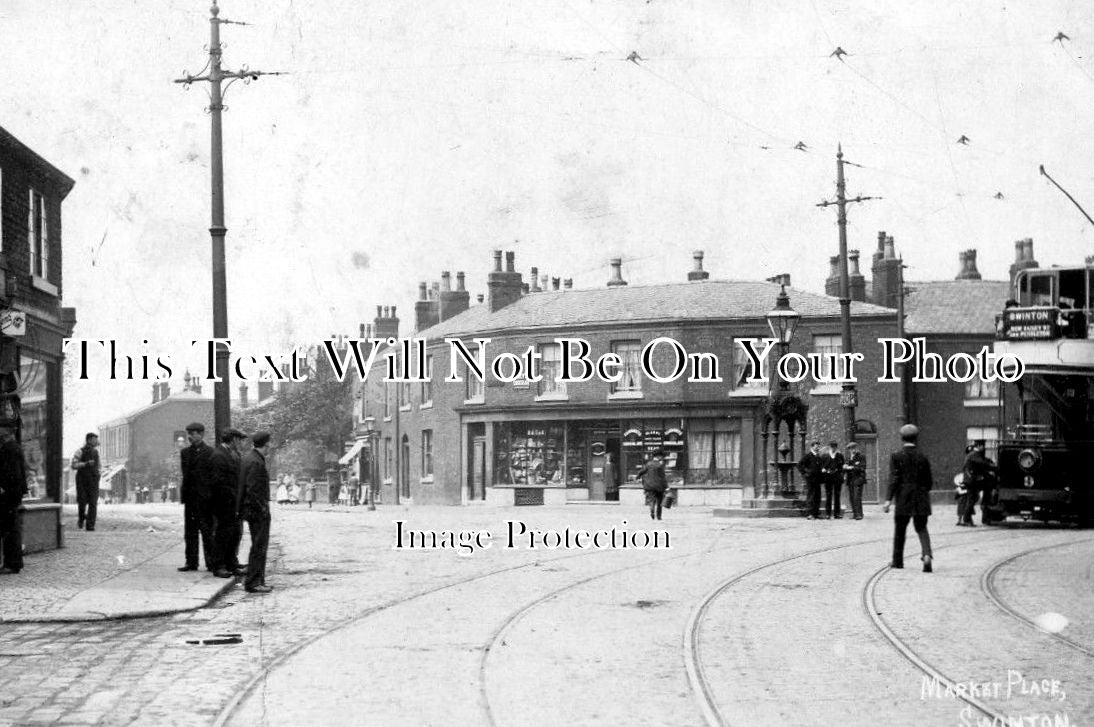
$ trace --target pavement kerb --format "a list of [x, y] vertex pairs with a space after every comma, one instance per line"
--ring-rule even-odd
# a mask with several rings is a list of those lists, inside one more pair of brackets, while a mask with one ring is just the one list
[[160, 555], [77, 593], [58, 610], [41, 614], [0, 615], [0, 623], [65, 623], [147, 618], [197, 610], [207, 606], [237, 585], [239, 578], [219, 578], [204, 570], [185, 572], [177, 571], [178, 564], [184, 561], [184, 545], [180, 543]]

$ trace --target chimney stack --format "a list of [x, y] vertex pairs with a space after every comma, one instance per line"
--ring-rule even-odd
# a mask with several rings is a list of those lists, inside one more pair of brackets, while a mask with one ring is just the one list
[[419, 284], [419, 299], [415, 304], [415, 331], [422, 331], [440, 322], [439, 284], [435, 283], [430, 287], [425, 281]]
[[377, 314], [372, 327], [375, 337], [383, 339], [390, 338], [398, 338], [399, 334], [399, 320], [396, 316], [394, 307], [389, 308], [386, 306], [377, 306]]
[[549, 282], [549, 275], [542, 275], [540, 279], [540, 291], [547, 291]]
[[1038, 263], [1034, 258], [1032, 238], [1026, 238], [1015, 242], [1015, 248], [1016, 252], [1015, 261], [1010, 267], [1009, 271], [1012, 287], [1016, 276], [1021, 270], [1038, 267]]
[[568, 278], [563, 280], [563, 285], [564, 289], [568, 290], [572, 289], [573, 285], [573, 278]]
[[873, 255], [872, 273], [873, 283], [870, 302], [877, 305], [890, 308], [896, 308], [899, 302], [902, 259], [896, 258], [894, 238], [881, 231], [878, 235], [878, 250]]
[[530, 292], [539, 292], [540, 289], [538, 283], [539, 278], [538, 273], [538, 267], [531, 267], [530, 272]]
[[552, 285], [552, 290], [557, 292], [560, 288], [561, 281], [559, 277], [552, 277], [551, 281]]
[[703, 269], [704, 250], [697, 250], [693, 252], [693, 269], [688, 273], [687, 278], [690, 281], [700, 281], [709, 279], [709, 273]]
[[977, 269], [976, 260], [978, 252], [974, 249], [969, 249], [959, 253], [961, 269], [956, 278], [958, 280], [981, 280], [981, 276]]
[[849, 290], [851, 301], [865, 302], [866, 298], [865, 278], [860, 269], [860, 254], [859, 250], [849, 250], [849, 257], [850, 268], [849, 273]]
[[626, 286], [627, 282], [623, 279], [621, 270], [622, 262], [621, 258], [612, 258], [610, 261], [611, 273], [611, 277], [607, 283], [608, 287]]
[[152, 402], [153, 404], [157, 403], [160, 399], [160, 382], [154, 382], [152, 386]]
[[840, 276], [839, 267], [840, 259], [838, 255], [830, 256], [830, 268], [828, 276], [825, 281], [825, 294], [829, 296], [838, 297], [840, 293]]
[[495, 262], [495, 270], [488, 275], [487, 286], [488, 290], [487, 297], [490, 312], [495, 312], [519, 299], [524, 291], [521, 274], [515, 271], [515, 257], [513, 252], [507, 251], [505, 255], [506, 259], [506, 268], [503, 272], [501, 265], [501, 250], [494, 252]]
[[467, 310], [470, 303], [470, 295], [464, 288], [465, 274], [461, 271], [456, 274], [457, 288], [454, 292], [451, 288], [449, 271], [444, 271], [442, 275], [442, 286], [439, 295], [439, 320], [444, 321]]
[[243, 409], [247, 408], [249, 406], [248, 393], [248, 388], [245, 382], [241, 382], [239, 388], [239, 394], [240, 408]]
[[478, 294], [477, 293], [476, 298], [478, 304], [482, 304], [484, 301], [484, 295], [482, 294]]

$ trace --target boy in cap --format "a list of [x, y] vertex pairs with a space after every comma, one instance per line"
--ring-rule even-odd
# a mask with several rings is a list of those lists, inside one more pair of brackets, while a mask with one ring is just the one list
[[931, 513], [930, 496], [933, 480], [929, 460], [917, 449], [918, 427], [907, 423], [899, 429], [903, 444], [902, 451], [891, 454], [890, 467], [890, 481], [887, 501], [884, 506], [884, 512], [888, 512], [895, 500], [895, 527], [891, 568], [903, 568], [903, 555], [907, 525], [911, 520], [921, 543], [923, 572], [932, 573], [932, 553], [927, 521]]
[[251, 436], [253, 449], [245, 455], [241, 467], [241, 494], [238, 511], [248, 524], [251, 540], [251, 546], [244, 585], [247, 592], [256, 593], [268, 593], [273, 589], [265, 583], [266, 562], [271, 518], [269, 506], [270, 494], [270, 481], [266, 460], [270, 445], [270, 432], [258, 431]]
[[184, 507], [185, 564], [177, 570], [189, 571], [198, 569], [199, 534], [206, 568], [211, 571], [215, 570], [216, 560], [214, 542], [215, 524], [212, 509], [211, 468], [212, 449], [204, 441], [205, 426], [199, 422], [194, 422], [186, 426], [186, 437], [190, 444], [179, 452], [182, 476], [180, 499]]

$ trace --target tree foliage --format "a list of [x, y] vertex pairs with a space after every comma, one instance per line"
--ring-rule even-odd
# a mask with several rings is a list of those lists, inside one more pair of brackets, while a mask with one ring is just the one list
[[306, 381], [289, 385], [278, 392], [274, 398], [249, 408], [233, 411], [233, 426], [248, 433], [260, 430], [270, 431], [274, 447], [279, 448], [295, 442], [315, 442], [329, 452], [341, 453], [344, 442], [352, 435], [352, 384], [348, 381], [338, 381], [332, 376], [317, 375], [313, 373]]

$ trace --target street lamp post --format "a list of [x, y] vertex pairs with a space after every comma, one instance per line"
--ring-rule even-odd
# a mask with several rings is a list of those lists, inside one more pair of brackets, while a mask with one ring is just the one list
[[367, 502], [367, 510], [371, 511], [375, 511], [375, 489], [377, 482], [378, 468], [376, 460], [377, 454], [377, 449], [376, 444], [379, 440], [380, 432], [374, 428], [375, 418], [371, 416], [365, 416], [362, 421], [365, 426], [365, 431], [364, 433], [369, 445], [369, 476]]
[[[765, 429], [774, 422], [774, 452], [779, 455], [769, 463], [778, 469], [780, 490], [783, 497], [795, 494], [789, 475], [795, 464], [795, 460], [792, 456], [795, 428], [799, 423], [804, 431], [806, 408], [801, 399], [791, 392], [788, 382], [780, 376], [777, 363], [771, 375], [771, 387], [765, 419]], [[780, 279], [780, 291], [776, 299], [776, 306], [765, 316], [770, 330], [779, 347], [779, 361], [788, 353], [790, 343], [801, 317], [790, 305], [789, 297], [786, 292], [784, 279]], [[788, 441], [780, 447], [780, 433], [783, 422], [787, 425]], [[765, 476], [765, 498], [768, 497], [767, 481]], [[766, 435], [764, 451], [766, 457]]]

